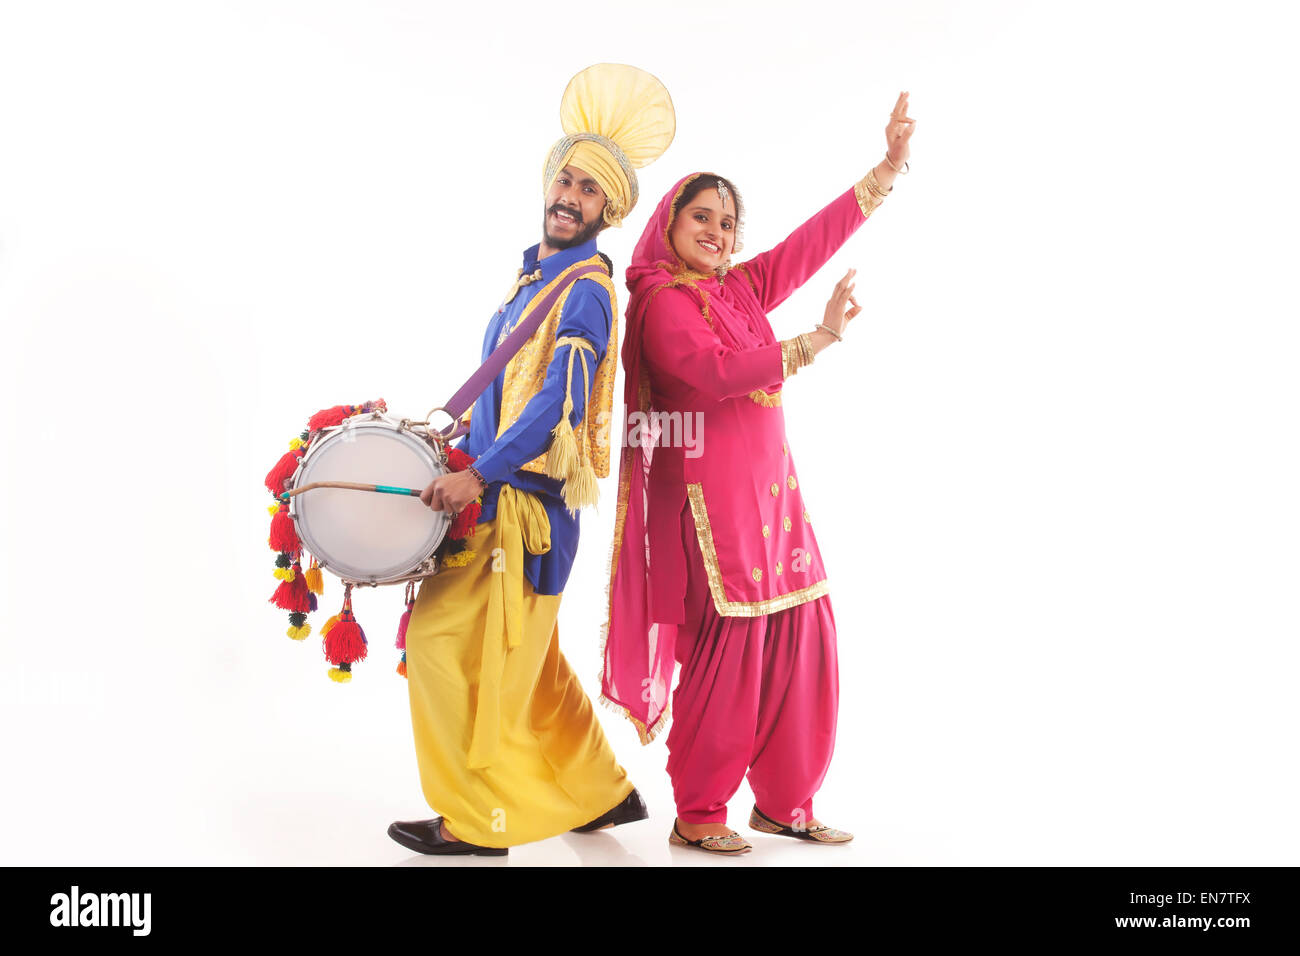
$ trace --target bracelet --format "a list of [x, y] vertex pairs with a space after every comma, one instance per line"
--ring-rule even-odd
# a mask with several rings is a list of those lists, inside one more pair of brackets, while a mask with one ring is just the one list
[[812, 364], [815, 357], [815, 353], [809, 335], [805, 333], [794, 338], [781, 341], [782, 361], [782, 372], [783, 380], [797, 373], [800, 368]]
[[486, 491], [488, 484], [479, 471], [471, 465], [468, 465], [465, 470], [472, 474], [481, 484]]
[[904, 163], [904, 168], [900, 169], [891, 162], [887, 153], [884, 158], [884, 162], [899, 175], [906, 175], [910, 170], [910, 165], [906, 160]]
[[881, 204], [881, 200], [874, 199], [869, 191], [868, 190], [865, 178], [854, 184], [854, 192], [861, 211], [865, 217], [869, 217]]
[[882, 189], [878, 181], [874, 175], [874, 169], [868, 171], [863, 180], [868, 191], [876, 198], [882, 201], [886, 198], [889, 192], [892, 192], [892, 185], [888, 191]]
[[839, 342], [843, 341], [842, 335], [823, 323], [821, 323], [816, 327], [829, 333]]

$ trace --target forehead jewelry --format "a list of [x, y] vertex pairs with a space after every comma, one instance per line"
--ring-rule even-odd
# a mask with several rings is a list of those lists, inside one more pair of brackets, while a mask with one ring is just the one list
[[717, 183], [717, 192], [725, 212], [725, 206], [730, 198], [730, 192], [726, 184], [719, 180]]

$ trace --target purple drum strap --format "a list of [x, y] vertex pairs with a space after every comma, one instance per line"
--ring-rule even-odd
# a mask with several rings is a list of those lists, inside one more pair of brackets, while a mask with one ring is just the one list
[[544, 297], [529, 304], [526, 316], [500, 345], [496, 347], [479, 369], [468, 379], [443, 407], [457, 424], [449, 437], [453, 438], [464, 433], [465, 429], [459, 422], [462, 415], [472, 404], [533, 334], [548, 315], [559, 297], [578, 279], [598, 272], [604, 275], [604, 270], [601, 266], [593, 264], [577, 270], [571, 274]]

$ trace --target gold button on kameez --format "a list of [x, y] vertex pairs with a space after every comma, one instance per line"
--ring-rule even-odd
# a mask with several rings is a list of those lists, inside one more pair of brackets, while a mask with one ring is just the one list
[[756, 582], [760, 582], [762, 577], [762, 570], [756, 567], [752, 572], [753, 577]]
[[775, 483], [771, 487], [771, 493], [775, 498], [779, 493], [779, 485]]

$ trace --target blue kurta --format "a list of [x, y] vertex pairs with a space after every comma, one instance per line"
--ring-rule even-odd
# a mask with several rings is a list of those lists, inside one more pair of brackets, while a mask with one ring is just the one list
[[[488, 386], [473, 406], [470, 430], [457, 447], [476, 458], [475, 466], [487, 483], [480, 523], [495, 518], [498, 493], [503, 482], [540, 497], [551, 524], [551, 548], [546, 554], [533, 555], [525, 551], [524, 574], [538, 594], [561, 594], [571, 571], [579, 539], [579, 516], [569, 514], [562, 497], [562, 481], [520, 468], [550, 448], [552, 430], [560, 420], [568, 381], [569, 352], [573, 345], [556, 348], [541, 391], [530, 399], [516, 421], [498, 438], [500, 403], [504, 385], [504, 369]], [[597, 254], [595, 239], [577, 247], [562, 250], [538, 261], [538, 244], [523, 252], [524, 275], [542, 269], [542, 279], [521, 288], [510, 303], [504, 303], [489, 321], [482, 349], [484, 362], [496, 347], [502, 332], [511, 331], [526, 307], [541, 290], [569, 266]], [[565, 300], [556, 335], [582, 337], [594, 345], [597, 366], [608, 348], [613, 311], [607, 292], [595, 282], [578, 281]], [[580, 349], [574, 366], [571, 423], [575, 428], [582, 418], [589, 396], [583, 392], [583, 375], [578, 363], [586, 365], [590, 358]], [[588, 367], [586, 380], [594, 383], [595, 367]]]

